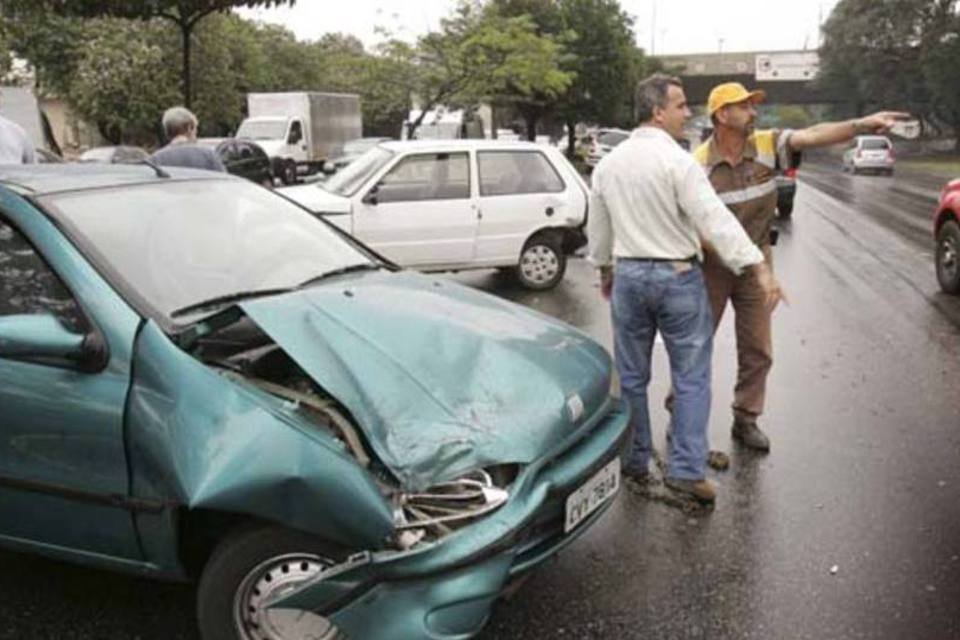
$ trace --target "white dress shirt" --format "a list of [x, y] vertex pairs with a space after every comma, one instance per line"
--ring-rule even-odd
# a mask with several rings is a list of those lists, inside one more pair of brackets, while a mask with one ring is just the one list
[[588, 224], [589, 257], [596, 266], [608, 266], [614, 257], [650, 258], [678, 260], [702, 256], [701, 237], [713, 245], [723, 262], [738, 275], [747, 266], [763, 262], [764, 255], [750, 239], [739, 222], [718, 197], [702, 168], [667, 132], [655, 126], [642, 126], [600, 161], [593, 172]]

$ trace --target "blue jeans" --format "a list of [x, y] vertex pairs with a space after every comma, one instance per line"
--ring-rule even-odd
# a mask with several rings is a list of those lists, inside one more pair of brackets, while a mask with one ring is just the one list
[[647, 389], [651, 375], [651, 353], [657, 330], [661, 333], [669, 356], [672, 384], [675, 397], [672, 418], [672, 436], [668, 456], [668, 477], [695, 480], [704, 479], [708, 452], [707, 430], [711, 400], [710, 386], [713, 322], [701, 268], [695, 264], [680, 273], [672, 263], [634, 260], [618, 260], [615, 267], [612, 303], [615, 354], [624, 397], [631, 405], [634, 430], [633, 442], [624, 459], [624, 470], [641, 474], [648, 469], [652, 448]]

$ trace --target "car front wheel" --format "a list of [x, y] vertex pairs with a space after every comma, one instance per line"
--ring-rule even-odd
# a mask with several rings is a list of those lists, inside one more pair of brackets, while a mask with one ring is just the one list
[[943, 224], [937, 236], [936, 261], [936, 270], [939, 283], [944, 292], [954, 294], [960, 293], [960, 224], [952, 220]]
[[267, 608], [270, 602], [293, 591], [307, 581], [314, 578], [335, 565], [344, 553], [311, 536], [295, 531], [273, 527], [258, 527], [242, 530], [220, 542], [207, 563], [199, 583], [197, 599], [198, 622], [203, 640], [283, 640], [291, 638], [314, 638], [318, 640], [335, 640], [343, 637], [332, 622], [320, 616], [299, 611]]
[[543, 233], [535, 236], [529, 240], [522, 251], [517, 267], [517, 276], [521, 284], [528, 289], [537, 290], [544, 290], [552, 288], [558, 284], [564, 275], [566, 267], [566, 256], [562, 253], [561, 244], [553, 235]]

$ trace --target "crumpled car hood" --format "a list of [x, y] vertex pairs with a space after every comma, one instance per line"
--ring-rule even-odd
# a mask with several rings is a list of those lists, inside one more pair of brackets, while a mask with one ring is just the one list
[[505, 463], [530, 463], [559, 442], [602, 406], [609, 393], [611, 362], [605, 350], [584, 334], [566, 324], [516, 305], [453, 283], [406, 272], [380, 272], [335, 280], [296, 293], [244, 302], [240, 308], [316, 382], [354, 415], [375, 453], [407, 489], [419, 490], [480, 467]]

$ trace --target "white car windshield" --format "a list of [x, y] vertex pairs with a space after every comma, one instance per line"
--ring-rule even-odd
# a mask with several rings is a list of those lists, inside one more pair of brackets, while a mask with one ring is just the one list
[[231, 179], [167, 181], [113, 188], [56, 193], [40, 198], [41, 204], [51, 213], [119, 291], [124, 292], [139, 311], [171, 325], [178, 309], [220, 297], [274, 289], [294, 288], [317, 276], [359, 265], [372, 265], [370, 258], [327, 225], [289, 201], [247, 181]]
[[367, 180], [371, 176], [378, 171], [393, 157], [394, 153], [380, 146], [369, 150], [339, 172], [330, 177], [327, 181], [319, 185], [325, 190], [334, 194], [346, 197], [352, 197]]

